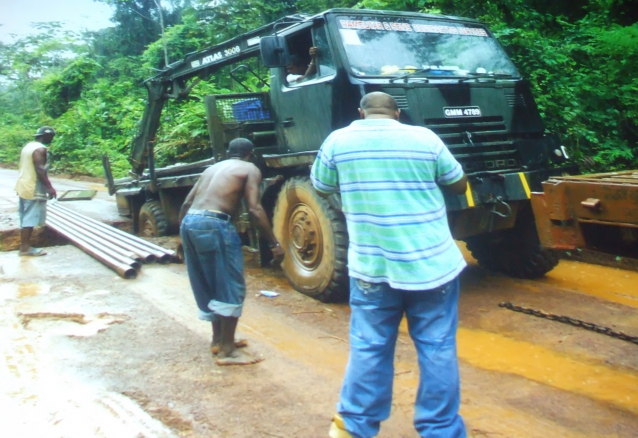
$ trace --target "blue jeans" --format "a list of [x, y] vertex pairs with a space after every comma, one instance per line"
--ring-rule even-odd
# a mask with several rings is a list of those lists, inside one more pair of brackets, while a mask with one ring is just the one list
[[226, 317], [241, 317], [246, 288], [243, 273], [243, 257], [241, 240], [232, 224], [227, 221], [212, 217], [205, 211], [198, 211], [185, 215], [181, 225], [180, 232], [189, 279], [199, 311], [199, 318], [208, 321], [215, 321], [218, 315]]
[[400, 322], [405, 312], [411, 337], [417, 350], [420, 373], [420, 380], [416, 396], [414, 425], [421, 437], [434, 438], [464, 438], [466, 434], [464, 424], [458, 412], [460, 401], [460, 389], [458, 365], [456, 352], [457, 306], [459, 291], [458, 278], [434, 290], [416, 291], [395, 290], [385, 283], [367, 283], [357, 279], [350, 278], [350, 304], [351, 310], [350, 335], [350, 354], [340, 398], [337, 409], [343, 418], [348, 432], [356, 438], [371, 438], [378, 434], [381, 422], [390, 416], [394, 370], [394, 355]]

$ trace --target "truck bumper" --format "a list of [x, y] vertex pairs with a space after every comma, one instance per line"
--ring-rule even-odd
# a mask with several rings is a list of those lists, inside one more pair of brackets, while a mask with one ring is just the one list
[[500, 174], [496, 173], [491, 174], [469, 175], [467, 192], [463, 195], [457, 196], [446, 196], [448, 211], [454, 211], [483, 206], [490, 206], [501, 201], [505, 202], [526, 201], [530, 200], [532, 192], [542, 191], [542, 182], [553, 176], [560, 175], [562, 169], [543, 169], [530, 171]]
[[544, 169], [524, 172], [471, 174], [468, 177], [469, 181], [466, 194], [458, 196], [446, 196], [446, 201], [448, 212], [448, 217], [453, 236], [457, 239], [463, 239], [475, 235], [489, 233], [514, 227], [519, 212], [523, 211], [530, 215], [529, 202], [533, 192], [542, 190], [542, 182], [549, 178], [554, 174], [559, 174], [563, 169]]

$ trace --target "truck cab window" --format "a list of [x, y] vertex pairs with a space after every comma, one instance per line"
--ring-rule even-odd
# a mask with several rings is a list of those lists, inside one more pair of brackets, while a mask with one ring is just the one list
[[324, 27], [322, 26], [312, 29], [308, 29], [293, 35], [288, 38], [288, 45], [291, 56], [289, 65], [286, 68], [286, 83], [290, 86], [296, 86], [320, 78], [335, 75], [334, 63], [328, 42]]
[[340, 36], [352, 71], [356, 76], [400, 76], [411, 73], [433, 78], [445, 78], [454, 77], [469, 78], [485, 75], [499, 75], [503, 77], [519, 77], [518, 72], [498, 43], [481, 24], [442, 23], [438, 21], [418, 19], [396, 19], [391, 21], [361, 20], [360, 16], [349, 17], [339, 17], [338, 23]]
[[314, 46], [317, 52], [316, 58], [317, 68], [318, 68], [317, 77], [323, 78], [324, 77], [329, 77], [335, 75], [336, 71], [332, 54], [328, 42], [326, 32], [324, 26], [314, 28], [312, 32], [314, 41]]
[[287, 42], [290, 55], [290, 63], [285, 67], [286, 77], [286, 83], [289, 85], [295, 85], [314, 77], [316, 73], [316, 68], [310, 67], [311, 59], [310, 51], [313, 46], [312, 36], [309, 28], [300, 32], [294, 34], [287, 38]]

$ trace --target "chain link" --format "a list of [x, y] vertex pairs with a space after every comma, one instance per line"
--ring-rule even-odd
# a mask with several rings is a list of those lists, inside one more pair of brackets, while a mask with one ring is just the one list
[[564, 316], [548, 313], [542, 311], [515, 305], [509, 302], [501, 302], [498, 306], [503, 308], [533, 316], [570, 325], [588, 330], [638, 345], [638, 337], [631, 336], [621, 332], [614, 331], [613, 329], [566, 316]]

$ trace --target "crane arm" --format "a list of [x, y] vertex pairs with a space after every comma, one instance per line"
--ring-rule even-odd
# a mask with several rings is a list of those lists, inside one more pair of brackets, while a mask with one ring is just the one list
[[193, 87], [186, 85], [187, 81], [196, 77], [206, 79], [224, 67], [254, 56], [259, 53], [259, 41], [261, 37], [269, 35], [280, 25], [296, 24], [305, 21], [308, 17], [300, 15], [287, 17], [214, 46], [188, 54], [183, 59], [170, 65], [157, 75], [145, 81], [148, 94], [148, 99], [138, 132], [132, 142], [129, 160], [135, 173], [141, 175], [147, 165], [148, 147], [149, 142], [153, 142], [159, 126], [164, 103], [170, 98], [177, 99], [185, 98]]

